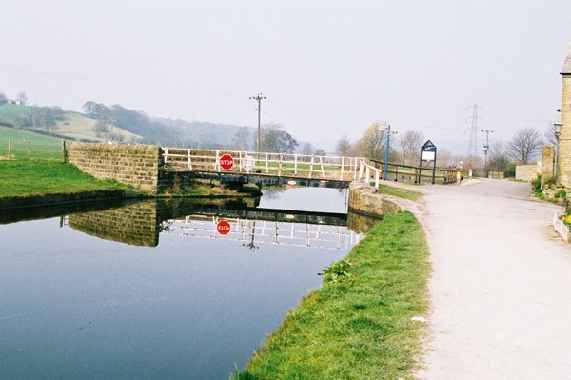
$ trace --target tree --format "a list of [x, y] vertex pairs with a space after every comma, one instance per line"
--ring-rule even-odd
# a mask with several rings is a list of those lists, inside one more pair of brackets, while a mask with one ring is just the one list
[[317, 156], [326, 156], [327, 154], [325, 150], [321, 149], [316, 149], [313, 154]]
[[555, 124], [550, 124], [546, 129], [544, 133], [544, 137], [547, 144], [552, 144], [550, 145], [556, 146], [558, 141], [557, 140], [557, 133], [559, 133], [558, 127], [555, 126]]
[[9, 102], [9, 98], [2, 92], [0, 92], [0, 106], [3, 105], [8, 104]]
[[97, 120], [94, 127], [95, 132], [97, 137], [106, 137], [110, 132], [110, 128], [108, 124], [103, 120]]
[[368, 158], [373, 159], [382, 160], [384, 151], [385, 129], [385, 123], [372, 123], [367, 129], [363, 135], [359, 140], [357, 145], [359, 154]]
[[437, 158], [436, 156], [437, 162], [437, 166], [442, 168], [446, 168], [452, 166], [454, 162], [452, 154], [448, 151], [443, 149], [437, 151]]
[[307, 142], [303, 144], [301, 151], [301, 153], [305, 155], [309, 155], [313, 154], [314, 150], [314, 148], [312, 144]]
[[510, 154], [513, 159], [522, 163], [523, 164], [527, 164], [537, 151], [538, 151], [542, 144], [542, 140], [538, 131], [532, 128], [525, 128], [527, 129], [522, 129], [517, 132], [509, 143], [508, 148]]
[[290, 153], [294, 152], [299, 144], [287, 131], [283, 130], [282, 126], [278, 124], [270, 124], [262, 127], [262, 150], [269, 152], [277, 152]]
[[352, 149], [352, 147], [350, 141], [347, 136], [343, 136], [337, 143], [336, 151], [339, 155], [343, 156], [347, 156], [351, 155]]
[[255, 143], [255, 136], [254, 131], [247, 127], [241, 127], [235, 134], [232, 140], [232, 144], [233, 148], [240, 150], [250, 150]]
[[16, 99], [18, 105], [22, 106], [26, 106], [28, 102], [28, 98], [26, 93], [23, 91], [22, 91], [18, 93]]
[[419, 163], [420, 157], [420, 152], [423, 143], [424, 137], [422, 133], [418, 131], [406, 131], [400, 139], [400, 143], [402, 154], [402, 160], [405, 165], [415, 165]]
[[488, 153], [488, 161], [487, 165], [489, 170], [497, 171], [501, 171], [503, 172], [507, 170], [510, 163], [509, 155], [506, 151], [503, 142], [497, 142], [492, 144]]

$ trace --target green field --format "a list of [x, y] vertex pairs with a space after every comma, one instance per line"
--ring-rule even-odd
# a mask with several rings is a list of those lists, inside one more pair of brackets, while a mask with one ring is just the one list
[[43, 195], [57, 193], [72, 193], [84, 191], [124, 189], [128, 187], [112, 181], [106, 181], [98, 180], [82, 172], [70, 164], [66, 164], [52, 160], [13, 160], [9, 161], [0, 161], [0, 177], [1, 181], [0, 192], [0, 198], [9, 197], [22, 197]]
[[425, 324], [411, 318], [425, 315], [428, 307], [427, 284], [429, 269], [427, 248], [421, 226], [410, 212], [385, 215], [384, 220], [367, 233], [365, 239], [348, 254], [345, 260], [333, 264], [325, 273], [323, 287], [307, 295], [298, 307], [289, 313], [281, 327], [269, 337], [263, 347], [255, 353], [245, 369], [233, 375], [233, 379], [254, 380], [295, 379], [299, 380], [324, 379], [412, 379], [419, 353]]
[[62, 147], [62, 140], [57, 138], [36, 133], [26, 130], [3, 127], [0, 127], [0, 160], [10, 158], [18, 160], [26, 159], [63, 160]]
[[69, 164], [63, 163], [62, 141], [57, 138], [19, 129], [0, 127], [0, 198], [11, 197], [24, 197], [58, 193], [72, 193], [85, 191], [102, 190], [127, 189], [127, 186], [121, 185], [113, 181], [104, 181], [98, 180]]

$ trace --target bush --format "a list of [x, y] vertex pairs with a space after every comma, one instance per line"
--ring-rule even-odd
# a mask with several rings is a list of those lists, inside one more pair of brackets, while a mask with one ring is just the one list
[[543, 176], [539, 175], [531, 182], [532, 190], [536, 195], [542, 194], [542, 177]]

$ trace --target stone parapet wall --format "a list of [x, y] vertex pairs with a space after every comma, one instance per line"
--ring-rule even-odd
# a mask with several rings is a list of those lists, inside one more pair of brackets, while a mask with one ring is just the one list
[[388, 213], [393, 213], [401, 211], [401, 207], [395, 203], [387, 199], [382, 193], [377, 191], [372, 187], [365, 184], [355, 182], [349, 187], [348, 206], [350, 211], [361, 214], [371, 216], [382, 216]]
[[504, 172], [502, 171], [494, 171], [490, 170], [488, 173], [488, 178], [493, 179], [504, 179]]
[[529, 182], [533, 181], [537, 176], [539, 174], [538, 165], [536, 164], [531, 164], [529, 165], [520, 165], [516, 166], [516, 180], [524, 181]]
[[66, 153], [69, 162], [88, 174], [100, 179], [112, 179], [131, 186], [141, 191], [156, 194], [158, 190], [159, 174], [159, 168], [161, 164], [161, 150], [158, 146], [146, 145], [91, 144], [81, 143], [68, 143]]
[[541, 169], [542, 181], [546, 181], [555, 176], [555, 151], [552, 145], [544, 145], [542, 152], [541, 165]]

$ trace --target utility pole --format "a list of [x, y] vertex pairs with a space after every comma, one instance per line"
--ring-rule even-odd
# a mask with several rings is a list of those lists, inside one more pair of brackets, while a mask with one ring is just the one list
[[267, 99], [266, 95], [265, 97], [261, 91], [257, 95], [249, 97], [250, 100], [254, 100], [257, 101], [258, 119], [257, 139], [256, 148], [256, 152], [260, 154], [262, 140], [261, 135], [261, 116], [262, 104], [262, 100], [266, 100]]
[[484, 145], [483, 144], [484, 160], [484, 170], [486, 170], [487, 166], [487, 156], [489, 149], [489, 134], [494, 132], [494, 130], [484, 129], [483, 129], [480, 131], [486, 134], [486, 141]]
[[478, 124], [479, 118], [478, 109], [478, 105], [474, 104], [472, 108], [472, 112], [470, 129], [469, 134], [469, 140], [467, 156], [469, 168], [473, 169], [475, 159], [478, 155]]
[[395, 134], [398, 132], [396, 131], [391, 131], [391, 127], [389, 123], [384, 123], [387, 125], [385, 129], [385, 136], [384, 157], [383, 177], [384, 181], [388, 179], [388, 165], [390, 150], [390, 138], [391, 134]]
[[560, 144], [561, 130], [562, 124], [561, 122], [557, 122], [553, 124], [554, 129], [554, 133], [556, 140], [556, 144], [555, 165], [555, 172], [556, 184], [559, 185], [560, 183], [560, 172], [559, 168], [560, 162]]

